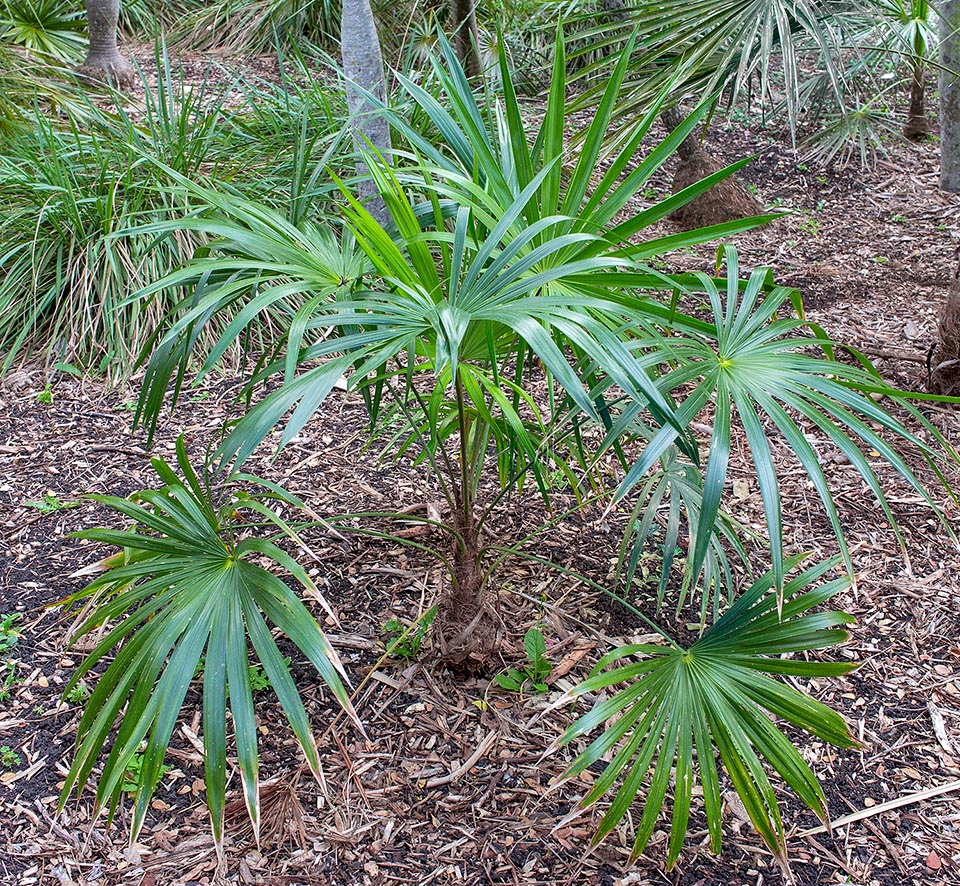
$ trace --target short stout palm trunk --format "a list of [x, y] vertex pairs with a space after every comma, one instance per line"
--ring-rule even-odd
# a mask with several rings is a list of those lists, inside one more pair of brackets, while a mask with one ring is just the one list
[[[671, 214], [670, 219], [686, 230], [713, 225], [762, 214], [763, 209], [755, 198], [739, 181], [734, 175], [718, 183]], [[677, 153], [681, 159], [672, 183], [672, 192], [677, 193], [721, 169], [722, 165], [700, 147], [697, 137], [692, 133], [678, 146]], [[681, 124], [684, 118], [680, 110], [675, 107], [663, 110], [661, 117], [670, 132]]]
[[117, 28], [119, 13], [119, 0], [86, 0], [85, 4], [89, 35], [89, 50], [84, 62], [77, 68], [77, 73], [88, 82], [96, 84], [106, 83], [121, 89], [129, 89], [134, 85], [135, 72], [129, 61], [123, 57], [119, 50], [117, 38]]
[[488, 666], [497, 645], [497, 623], [489, 597], [487, 585], [480, 565], [478, 535], [475, 526], [458, 527], [462, 540], [456, 540], [453, 555], [453, 572], [450, 583], [444, 590], [438, 608], [437, 618], [434, 626], [442, 661], [454, 668], [473, 672], [482, 671]]

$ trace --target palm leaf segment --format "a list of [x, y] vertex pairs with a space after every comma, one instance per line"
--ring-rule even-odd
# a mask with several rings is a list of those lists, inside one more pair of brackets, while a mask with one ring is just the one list
[[[639, 644], [618, 648], [601, 659], [590, 678], [571, 691], [574, 697], [626, 684], [573, 724], [560, 741], [565, 745], [608, 725], [574, 761], [566, 774], [572, 777], [603, 760], [607, 763], [583, 802], [586, 807], [621, 783], [595, 837], [599, 841], [625, 817], [638, 792], [647, 787], [633, 847], [633, 857], [642, 853], [653, 833], [673, 781], [673, 802], [667, 864], [676, 863], [688, 827], [694, 784], [699, 774], [712, 851], [720, 852], [722, 805], [717, 753], [753, 824], [778, 857], [785, 858], [784, 834], [776, 797], [762, 761], [766, 761], [811, 810], [826, 820], [826, 800], [815, 776], [794, 746], [765, 715], [764, 711], [837, 746], [850, 747], [856, 744], [842, 718], [830, 709], [768, 675], [789, 675], [805, 678], [844, 674], [856, 666], [851, 663], [833, 663], [782, 658], [784, 653], [805, 653], [844, 641], [848, 633], [840, 627], [853, 619], [843, 613], [813, 611], [851, 583], [845, 576], [811, 588], [836, 565], [836, 560], [808, 569], [785, 584], [780, 616], [772, 572], [759, 579], [690, 647]], [[795, 557], [786, 564], [792, 569], [803, 558]]]
[[[109, 806], [111, 817], [121, 797], [125, 770], [144, 740], [143, 764], [135, 795], [131, 839], [135, 841], [160, 775], [164, 756], [186, 695], [203, 657], [203, 732], [205, 785], [215, 838], [221, 841], [227, 766], [227, 701], [233, 718], [238, 767], [255, 834], [259, 823], [257, 728], [248, 665], [248, 637], [313, 772], [319, 774], [319, 757], [303, 704], [267, 620], [286, 634], [313, 665], [340, 704], [356, 719], [342, 681], [343, 667], [312, 614], [288, 585], [253, 560], [269, 559], [283, 568], [317, 599], [323, 600], [305, 571], [274, 543], [251, 536], [236, 540], [234, 526], [240, 510], [250, 510], [282, 531], [289, 529], [260, 499], [236, 493], [218, 510], [189, 463], [182, 440], [178, 441], [178, 459], [184, 481], [159, 457], [152, 462], [165, 488], [138, 494], [142, 504], [116, 497], [94, 496], [98, 500], [136, 522], [128, 532], [95, 528], [77, 536], [124, 548], [118, 564], [66, 602], [93, 599], [96, 610], [79, 628], [80, 637], [106, 625], [109, 629], [76, 671], [66, 691], [114, 652], [88, 702], [78, 730], [75, 759], [66, 778], [60, 804], [75, 787], [81, 791], [106, 744], [111, 746], [97, 787], [97, 806]], [[296, 502], [273, 486], [264, 493]]]

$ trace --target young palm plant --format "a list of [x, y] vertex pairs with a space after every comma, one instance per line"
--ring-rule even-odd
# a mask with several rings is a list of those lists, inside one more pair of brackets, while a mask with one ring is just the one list
[[[667, 274], [643, 264], [671, 250], [744, 229], [764, 218], [644, 240], [645, 228], [721, 178], [729, 169], [638, 213], [629, 200], [706, 112], [704, 106], [637, 164], [635, 153], [657, 107], [599, 173], [601, 152], [630, 53], [617, 65], [578, 153], [569, 156], [564, 143], [566, 81], [561, 36], [544, 117], [535, 134], [527, 129], [506, 63], [501, 64], [502, 95], [476, 96], [448, 44], [435, 64], [436, 94], [403, 79], [410, 113], [389, 112], [405, 146], [394, 151], [395, 167], [364, 158], [393, 221], [387, 231], [343, 183], [341, 221], [314, 223], [196, 183], [167, 169], [195, 212], [145, 229], [152, 236], [187, 231], [211, 243], [193, 263], [159, 280], [141, 294], [182, 290], [186, 295], [149, 357], [137, 418], [154, 428], [172, 382], [175, 404], [192, 361], [200, 357], [202, 377], [263, 313], [280, 310], [288, 317], [267, 353], [258, 355], [245, 392], [252, 399], [264, 381], [273, 384], [229, 430], [214, 456], [221, 470], [239, 467], [279, 425], [281, 447], [301, 432], [337, 386], [363, 393], [373, 436], [398, 457], [413, 453], [430, 464], [449, 510], [437, 524], [449, 542], [438, 552], [449, 573], [436, 624], [445, 659], [461, 667], [482, 667], [495, 641], [490, 563], [518, 546], [481, 543], [484, 528], [494, 533], [497, 503], [527, 482], [549, 503], [558, 482], [623, 499], [641, 484], [650, 500], [632, 519], [646, 539], [653, 521], [664, 521], [664, 538], [673, 539], [673, 521], [686, 519], [692, 544], [682, 554], [688, 588], [737, 580], [724, 552], [739, 545], [737, 526], [720, 516], [735, 424], [740, 421], [757, 469], [772, 545], [772, 571], [717, 619], [702, 605], [702, 620], [713, 625], [692, 648], [626, 650], [653, 658], [591, 680], [634, 681], [606, 710], [579, 722], [568, 740], [605, 728], [586, 765], [625, 740], [594, 801], [628, 773], [605, 826], [619, 820], [653, 768], [642, 836], [649, 828], [676, 762], [675, 814], [669, 857], [675, 859], [686, 831], [694, 744], [715, 848], [720, 826], [715, 749], [764, 837], [780, 852], [783, 836], [760, 756], [821, 816], [822, 792], [755, 705], [743, 701], [744, 686], [759, 686], [757, 701], [775, 715], [842, 745], [850, 740], [838, 718], [780, 685], [744, 676], [748, 673], [840, 673], [839, 666], [808, 666], [778, 658], [840, 640], [841, 617], [806, 615], [843, 582], [807, 591], [829, 568], [826, 564], [788, 581], [794, 562], [784, 556], [779, 483], [766, 434], [779, 433], [798, 454], [840, 535], [842, 526], [808, 435], [819, 433], [845, 455], [894, 519], [873, 469], [857, 447], [870, 446], [918, 491], [922, 488], [890, 440], [915, 448], [935, 465], [936, 452], [885, 412], [873, 397], [905, 398], [870, 371], [833, 361], [833, 346], [816, 326], [788, 316], [793, 291], [777, 288], [763, 271], [742, 282], [734, 251], [725, 251], [726, 277]], [[693, 290], [708, 296], [709, 316], [684, 314], [684, 299]], [[709, 416], [715, 427], [704, 458], [691, 425]], [[617, 491], [597, 463], [607, 450], [622, 467]], [[203, 334], [223, 311], [231, 318], [210, 337]], [[157, 700], [165, 723], [180, 709]], [[97, 748], [84, 743], [84, 777]], [[664, 482], [645, 483], [650, 470], [663, 472]]]
[[[489, 451], [496, 456], [501, 484], [516, 487], [529, 475], [545, 497], [552, 481], [547, 465], [563, 466], [568, 456], [541, 449], [557, 432], [524, 390], [528, 357], [535, 356], [562, 397], [555, 414], [603, 423], [608, 406], [589, 392], [603, 375], [634, 403], [644, 403], [657, 422], [672, 425], [676, 444], [695, 460], [695, 447], [642, 360], [623, 343], [623, 327], [650, 325], [642, 300], [612, 293], [606, 272], [622, 270], [637, 287], [673, 286], [661, 273], [635, 265], [633, 255], [650, 255], [758, 224], [763, 217], [636, 245], [628, 239], [729, 172], [725, 171], [623, 222], [618, 217], [630, 199], [696, 123], [693, 117], [636, 168], [623, 175], [654, 116], [614, 160], [595, 191], [589, 188], [624, 67], [618, 69], [569, 178], [563, 173], [565, 72], [561, 37], [541, 139], [530, 139], [504, 62], [505, 126], [498, 125], [498, 111], [483, 111], [448, 43], [435, 72], [446, 100], [443, 105], [410, 80], [401, 82], [451, 149], [440, 150], [397, 114], [391, 118], [412, 147], [409, 164], [393, 174], [372, 163], [374, 179], [392, 214], [398, 237], [392, 239], [350, 195], [344, 215], [374, 274], [355, 286], [333, 265], [342, 260], [330, 246], [305, 255], [305, 234], [245, 203], [183, 185], [218, 211], [220, 219], [187, 219], [182, 226], [220, 236], [220, 258], [167, 278], [150, 289], [225, 279], [178, 320], [149, 365], [141, 415], [152, 424], [189, 339], [228, 302], [249, 297], [252, 273], [257, 275], [257, 297], [236, 315], [247, 320], [281, 298], [310, 292], [284, 358], [266, 367], [257, 380], [282, 371], [285, 384], [252, 409], [229, 434], [218, 456], [242, 462], [290, 408], [296, 407], [281, 438], [284, 443], [302, 428], [342, 374], [352, 369], [349, 385], [366, 390], [375, 426], [384, 397], [392, 403], [390, 415], [411, 425], [403, 451], [415, 440], [428, 453], [450, 502], [453, 545], [449, 605], [441, 605], [437, 626], [453, 662], [478, 665], [489, 655], [491, 619], [485, 613], [485, 574], [480, 565], [479, 530], [484, 518], [474, 502]], [[207, 369], [227, 345], [223, 339], [204, 363]], [[589, 459], [581, 445], [573, 456], [587, 470]], [[310, 337], [324, 328], [341, 334], [315, 341]], [[324, 266], [326, 283], [317, 287], [318, 263]], [[319, 359], [326, 361], [297, 375], [297, 369]], [[578, 367], [570, 366], [564, 348], [577, 355]], [[243, 328], [238, 322], [227, 333], [236, 337]]]

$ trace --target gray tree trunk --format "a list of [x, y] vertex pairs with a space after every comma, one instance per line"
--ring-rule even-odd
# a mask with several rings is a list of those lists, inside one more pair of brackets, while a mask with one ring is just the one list
[[94, 83], [109, 83], [117, 88], [126, 89], [134, 86], [135, 72], [132, 66], [119, 52], [117, 37], [117, 26], [119, 14], [119, 0], [85, 0], [85, 4], [89, 35], [89, 50], [86, 58], [77, 70], [82, 77]]
[[[390, 126], [382, 112], [364, 93], [368, 93], [381, 102], [386, 102], [386, 85], [380, 44], [369, 0], [343, 0], [341, 23], [341, 49], [343, 69], [346, 82], [346, 98], [356, 145], [369, 150], [371, 144], [389, 163], [391, 151]], [[391, 220], [390, 214], [373, 181], [367, 179], [361, 182], [358, 191], [367, 208], [382, 226], [386, 226]], [[359, 176], [369, 171], [364, 163], [359, 163], [357, 169]]]
[[942, 0], [939, 7], [940, 15], [939, 27], [941, 68], [939, 74], [941, 156], [940, 188], [945, 191], [960, 192], [960, 73], [960, 0]]

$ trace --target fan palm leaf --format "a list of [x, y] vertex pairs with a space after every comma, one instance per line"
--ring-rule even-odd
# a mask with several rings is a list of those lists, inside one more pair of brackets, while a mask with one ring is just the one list
[[[837, 563], [832, 560], [807, 569], [784, 584], [780, 613], [773, 572], [756, 581], [692, 646], [637, 644], [617, 648], [602, 658], [589, 678], [572, 690], [573, 697], [616, 689], [568, 729], [560, 741], [564, 745], [604, 729], [576, 758], [566, 773], [570, 778], [605, 760], [603, 771], [581, 803], [586, 807], [612, 791], [614, 798], [602, 819], [596, 839], [604, 837], [624, 818], [642, 787], [647, 786], [631, 852], [635, 858], [647, 847], [673, 782], [673, 800], [667, 862], [672, 867], [679, 856], [688, 825], [697, 773], [702, 790], [712, 852], [720, 851], [722, 811], [718, 755], [750, 818], [770, 848], [783, 860], [785, 851], [783, 828], [775, 794], [762, 761], [766, 762], [819, 818], [827, 819], [826, 798], [813, 772], [787, 737], [766, 717], [766, 712], [839, 747], [851, 747], [856, 744], [842, 718], [832, 710], [774, 678], [783, 674], [808, 678], [847, 673], [857, 665], [848, 662], [836, 663], [781, 657], [821, 649], [843, 641], [850, 615], [815, 610], [851, 583], [848, 577], [835, 578], [812, 589]], [[803, 557], [790, 558], [787, 569], [797, 566]]]
[[[221, 842], [227, 771], [226, 710], [229, 701], [243, 795], [256, 833], [259, 825], [257, 730], [248, 664], [248, 637], [312, 771], [319, 776], [319, 755], [299, 692], [271, 633], [267, 618], [289, 638], [317, 670], [339, 704], [356, 719], [343, 683], [344, 669], [316, 620], [295, 592], [260, 563], [266, 559], [283, 568], [317, 600], [323, 599], [303, 568], [273, 542], [251, 535], [237, 538], [239, 511], [250, 510], [265, 523], [292, 535], [285, 523], [262, 502], [248, 494], [233, 494], [219, 508], [189, 463], [182, 437], [176, 450], [183, 479], [159, 457], [152, 461], [164, 488], [140, 493], [139, 502], [110, 496], [93, 497], [134, 522], [128, 531], [97, 529], [78, 532], [78, 537], [121, 547], [124, 553], [107, 571], [65, 602], [95, 601], [94, 609], [79, 627], [76, 638], [107, 629], [73, 675], [66, 692], [99, 665], [109, 661], [88, 702], [78, 728], [75, 757], [64, 783], [61, 806], [72, 790], [82, 791], [105, 747], [110, 748], [97, 784], [96, 805], [109, 807], [111, 817], [122, 797], [125, 770], [145, 740], [143, 763], [134, 798], [131, 840], [140, 832], [181, 707], [204, 655], [203, 686], [204, 779], [215, 840]], [[280, 498], [277, 488], [267, 484], [267, 497]], [[287, 504], [297, 503], [283, 493]]]

